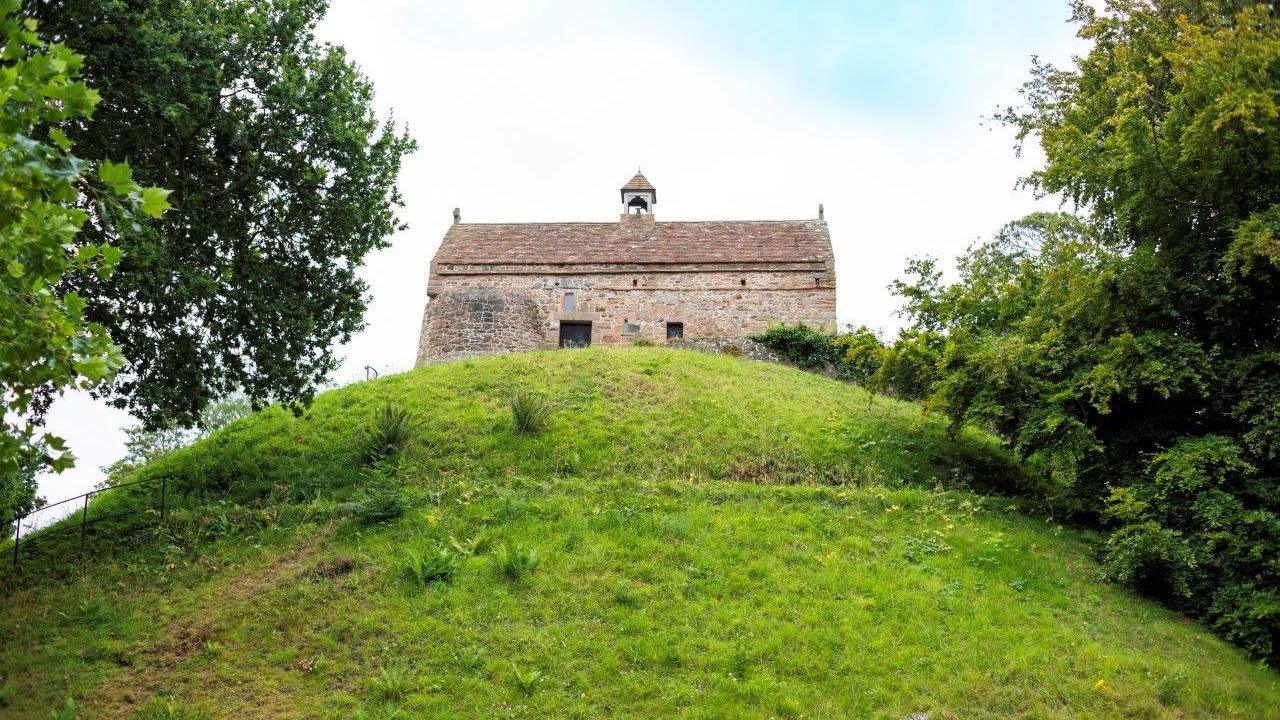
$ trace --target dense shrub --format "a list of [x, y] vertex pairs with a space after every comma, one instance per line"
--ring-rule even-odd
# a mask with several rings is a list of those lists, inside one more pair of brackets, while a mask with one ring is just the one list
[[885, 348], [877, 335], [864, 325], [848, 332], [836, 334], [831, 340], [838, 354], [838, 368], [841, 376], [868, 387], [877, 385], [877, 377], [884, 360]]
[[780, 324], [771, 326], [764, 332], [751, 338], [775, 351], [787, 360], [804, 369], [811, 369], [834, 366], [840, 361], [839, 349], [833, 344], [833, 335], [808, 326], [803, 323], [793, 325]]
[[900, 333], [899, 338], [878, 355], [879, 363], [869, 385], [878, 390], [906, 400], [926, 400], [942, 376], [939, 366], [942, 356], [941, 339], [936, 335], [909, 329]]
[[30, 447], [19, 453], [16, 469], [0, 470], [0, 536], [11, 534], [14, 529], [14, 519], [39, 508], [44, 504], [44, 499], [39, 496], [38, 491], [37, 475], [42, 466], [42, 457], [44, 450], [38, 447]]
[[1121, 526], [1107, 541], [1103, 563], [1111, 578], [1130, 584], [1191, 614], [1202, 617], [1234, 641], [1261, 657], [1271, 656], [1280, 650], [1280, 590], [1263, 580], [1280, 568], [1280, 516], [1265, 506], [1273, 491], [1258, 479], [1256, 468], [1244, 460], [1241, 448], [1229, 437], [1214, 435], [1184, 439], [1152, 460], [1147, 472], [1135, 479], [1132, 485], [1112, 491], [1109, 513]]
[[768, 347], [799, 367], [807, 369], [830, 369], [842, 378], [853, 381], [871, 390], [910, 400], [926, 399], [941, 376], [938, 366], [942, 358], [942, 338], [937, 334], [908, 329], [893, 344], [886, 346], [872, 330], [864, 326], [837, 333], [825, 333], [800, 323], [791, 327], [785, 324], [772, 326], [765, 332], [752, 338]]

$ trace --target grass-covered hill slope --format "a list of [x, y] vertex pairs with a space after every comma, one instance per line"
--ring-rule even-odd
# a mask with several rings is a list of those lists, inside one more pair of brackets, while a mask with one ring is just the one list
[[[948, 442], [943, 423], [911, 405], [868, 396], [858, 388], [783, 367], [688, 352], [637, 348], [538, 353], [440, 365], [324, 394], [301, 418], [273, 410], [244, 420], [142, 471], [173, 477], [186, 505], [113, 555], [93, 553], [66, 575], [31, 569], [0, 605], [0, 716], [47, 719], [53, 710], [85, 718], [689, 717], [930, 718], [1280, 718], [1280, 679], [1184, 619], [1100, 581], [1086, 537], [1017, 512], [1012, 501], [969, 491], [1005, 488], [1019, 477], [988, 440], [976, 433]], [[361, 464], [362, 432], [388, 399], [409, 408], [414, 427], [402, 452], [376, 469]], [[512, 431], [510, 398], [530, 390], [553, 405], [544, 431], [525, 435]], [[91, 508], [106, 513], [135, 500], [122, 491]], [[387, 512], [386, 496], [405, 499], [404, 513]], [[34, 566], [58, 556], [52, 545]]]

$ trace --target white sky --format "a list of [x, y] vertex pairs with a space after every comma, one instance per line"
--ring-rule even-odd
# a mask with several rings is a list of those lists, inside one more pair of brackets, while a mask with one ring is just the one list
[[[336, 0], [319, 36], [344, 46], [376, 86], [379, 109], [408, 124], [421, 147], [403, 168], [404, 217], [411, 226], [365, 266], [372, 295], [366, 330], [347, 347], [339, 381], [362, 377], [366, 363], [386, 372], [412, 366], [425, 293], [426, 267], [457, 206], [471, 222], [613, 220], [620, 211], [618, 189], [639, 166], [658, 190], [657, 217], [663, 219], [779, 219], [816, 217], [818, 202], [824, 203], [836, 254], [839, 322], [895, 332], [897, 302], [886, 289], [911, 255], [949, 257], [1034, 207], [1057, 207], [1013, 186], [1040, 158], [1014, 158], [1011, 132], [980, 122], [999, 105], [1015, 102], [1033, 54], [1064, 62], [1078, 46], [1060, 0], [956, 3], [724, 4], [493, 2], [438, 4], [405, 0]], [[48, 429], [66, 438], [79, 459], [78, 468], [42, 480], [41, 491], [50, 502], [85, 491], [101, 479], [98, 469], [121, 456], [128, 417], [77, 394], [57, 402]]]

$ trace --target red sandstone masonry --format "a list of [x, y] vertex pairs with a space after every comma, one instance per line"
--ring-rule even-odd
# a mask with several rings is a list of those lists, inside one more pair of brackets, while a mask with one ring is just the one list
[[[801, 322], [830, 329], [835, 327], [835, 281], [830, 241], [824, 221], [655, 223], [650, 215], [626, 216], [618, 223], [454, 225], [431, 264], [418, 363], [501, 352], [556, 347], [560, 321], [591, 321], [594, 344], [627, 344], [638, 338], [665, 340], [667, 322], [683, 322], [686, 339], [744, 337], [777, 322]], [[565, 293], [574, 295], [574, 309], [565, 309]], [[639, 325], [638, 333], [624, 335], [624, 325]]]

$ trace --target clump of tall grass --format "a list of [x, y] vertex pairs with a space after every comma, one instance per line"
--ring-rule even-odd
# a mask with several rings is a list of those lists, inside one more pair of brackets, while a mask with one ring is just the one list
[[368, 426], [363, 431], [361, 441], [361, 459], [365, 464], [374, 465], [396, 456], [408, 442], [412, 434], [412, 418], [407, 409], [402, 405], [387, 401], [374, 415]]
[[513, 395], [510, 403], [514, 430], [519, 433], [530, 434], [536, 434], [542, 431], [546, 426], [551, 413], [551, 406], [545, 397], [522, 391]]

